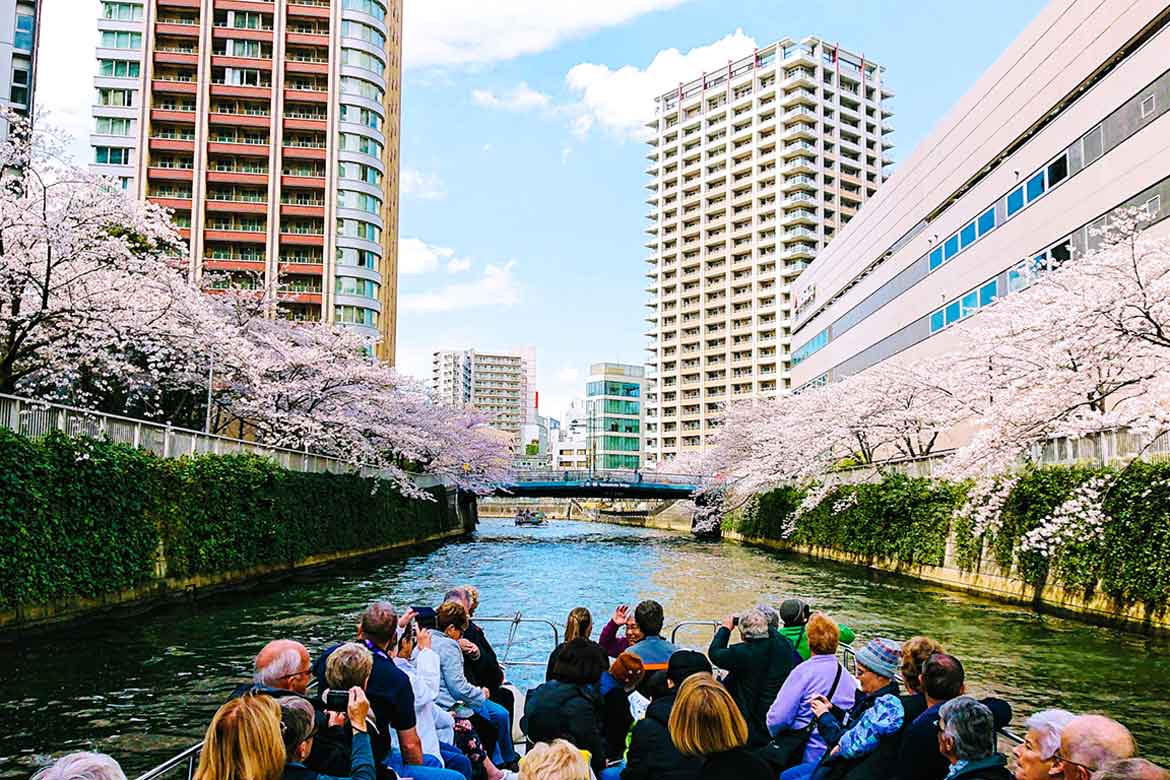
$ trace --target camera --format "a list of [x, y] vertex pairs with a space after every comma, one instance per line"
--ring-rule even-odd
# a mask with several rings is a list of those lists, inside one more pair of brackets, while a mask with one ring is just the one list
[[410, 608], [415, 612], [417, 625], [418, 628], [431, 629], [435, 629], [436, 625], [436, 610], [431, 607], [416, 606]]
[[345, 690], [332, 690], [328, 689], [323, 692], [322, 697], [326, 711], [344, 713], [348, 711], [349, 697], [349, 692]]
[[740, 616], [737, 615], [732, 617], [732, 626], [736, 628], [739, 624], [740, 620]]

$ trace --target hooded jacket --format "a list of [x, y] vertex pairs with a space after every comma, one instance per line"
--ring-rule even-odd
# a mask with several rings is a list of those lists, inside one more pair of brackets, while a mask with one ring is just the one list
[[595, 687], [590, 685], [575, 685], [557, 680], [553, 680], [542, 684], [528, 693], [521, 722], [521, 728], [532, 741], [547, 741], [557, 738], [565, 738], [580, 749], [589, 751], [593, 770], [599, 774], [606, 766], [606, 755], [602, 717], [602, 703], [600, 695]]

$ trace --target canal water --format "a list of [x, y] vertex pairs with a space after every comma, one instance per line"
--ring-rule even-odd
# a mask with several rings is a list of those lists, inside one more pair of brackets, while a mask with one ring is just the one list
[[[469, 539], [390, 559], [128, 619], [117, 620], [0, 649], [0, 712], [0, 778], [24, 778], [51, 756], [75, 749], [96, 749], [115, 755], [131, 778], [198, 740], [209, 718], [235, 684], [248, 678], [251, 657], [269, 638], [286, 637], [302, 640], [314, 653], [333, 641], [351, 638], [357, 614], [370, 600], [386, 598], [398, 605], [434, 604], [449, 587], [468, 582], [481, 588], [480, 616], [523, 615], [549, 618], [559, 625], [571, 606], [587, 605], [600, 625], [618, 603], [654, 597], [664, 605], [668, 621], [717, 618], [764, 600], [773, 604], [797, 594], [856, 630], [859, 644], [876, 635], [904, 638], [921, 632], [933, 636], [964, 660], [973, 692], [1004, 697], [1016, 704], [1016, 725], [1035, 709], [1054, 706], [1111, 714], [1132, 727], [1146, 756], [1170, 761], [1170, 642], [1089, 626], [976, 599], [906, 579], [729, 544], [710, 544], [650, 530], [560, 521], [544, 528], [516, 528], [508, 521], [489, 520]], [[543, 662], [553, 645], [547, 626], [525, 624], [508, 659]], [[507, 668], [509, 679], [526, 688], [539, 683], [543, 669], [514, 665]], [[679, 643], [704, 648], [711, 635], [709, 628], [680, 632]], [[503, 655], [507, 625], [484, 623], [499, 653]]]

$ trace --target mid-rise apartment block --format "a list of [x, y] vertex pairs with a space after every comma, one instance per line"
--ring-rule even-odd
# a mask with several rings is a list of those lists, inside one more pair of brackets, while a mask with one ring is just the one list
[[474, 350], [458, 350], [433, 352], [432, 371], [432, 387], [440, 403], [456, 406], [472, 406], [490, 417], [492, 426], [511, 435], [517, 447], [521, 444], [522, 427], [527, 423], [536, 422], [535, 396], [531, 351], [515, 354], [478, 352]]
[[918, 148], [797, 283], [797, 319], [794, 331], [793, 383], [796, 388], [840, 379], [886, 360], [909, 361], [953, 350], [959, 330], [982, 308], [1026, 285], [1033, 274], [1077, 259], [1100, 239], [1092, 228], [1121, 206], [1144, 208], [1157, 232], [1170, 232], [1170, 9], [1160, 0], [1119, 4], [1080, 0], [1053, 0], [958, 102]]
[[[33, 109], [42, 0], [0, 0], [0, 106], [29, 117]], [[0, 135], [6, 135], [8, 128], [8, 122], [0, 117]]]
[[603, 470], [640, 468], [643, 462], [645, 413], [644, 399], [646, 383], [644, 366], [613, 363], [592, 364], [586, 388], [586, 444], [589, 468]]
[[393, 363], [396, 314], [398, 190], [402, 0], [102, 0], [91, 170], [114, 177], [137, 196], [170, 208], [190, 247], [190, 272], [197, 282], [212, 274], [215, 284], [258, 285], [276, 293], [284, 314], [296, 319], [344, 323], [379, 339], [379, 356]]
[[772, 396], [789, 386], [793, 283], [883, 183], [891, 130], [882, 65], [817, 38], [785, 39], [658, 97], [650, 138], [648, 250], [650, 366], [657, 384], [650, 394], [646, 433], [647, 458], [659, 461], [707, 446], [724, 404], [736, 399]]

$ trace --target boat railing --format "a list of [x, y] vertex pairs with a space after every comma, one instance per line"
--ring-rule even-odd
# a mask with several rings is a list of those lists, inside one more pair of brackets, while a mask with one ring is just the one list
[[[511, 616], [475, 617], [477, 623], [508, 624], [508, 634], [500, 662], [507, 666], [546, 667], [546, 661], [511, 660], [510, 655], [516, 643], [520, 626], [524, 624], [542, 625], [549, 629], [554, 649], [560, 644], [560, 634], [557, 625], [548, 619], [524, 617], [520, 611]], [[201, 744], [197, 743], [136, 778], [136, 780], [157, 780], [164, 777], [169, 777], [181, 770], [185, 771], [186, 780], [193, 780]], [[713, 620], [685, 620], [673, 625], [670, 632], [671, 643], [676, 642], [680, 631], [696, 627], [710, 628], [712, 637], [721, 623]], [[839, 649], [842, 663], [850, 673], [856, 674], [856, 651], [851, 647], [842, 645]], [[1022, 744], [1024, 738], [1007, 728], [1001, 728], [998, 736], [1010, 745]]]

